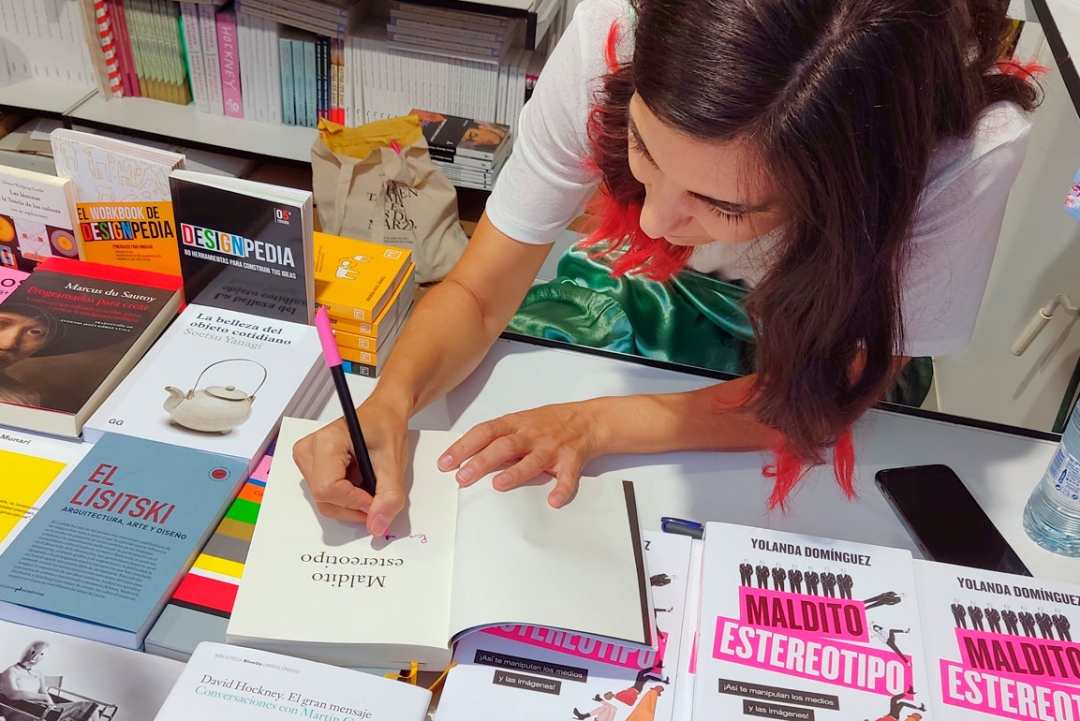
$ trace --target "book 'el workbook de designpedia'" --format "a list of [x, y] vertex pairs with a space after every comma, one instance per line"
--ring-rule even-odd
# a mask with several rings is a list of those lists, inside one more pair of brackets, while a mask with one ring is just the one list
[[180, 274], [176, 245], [177, 230], [173, 216], [173, 206], [168, 177], [171, 171], [184, 167], [184, 155], [100, 135], [65, 129], [56, 129], [50, 135], [58, 176], [73, 183], [78, 227], [85, 259], [94, 262], [173, 275]]

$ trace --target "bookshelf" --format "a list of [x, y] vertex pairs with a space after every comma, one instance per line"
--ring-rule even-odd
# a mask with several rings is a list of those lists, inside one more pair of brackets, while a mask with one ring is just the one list
[[182, 106], [148, 98], [131, 97], [106, 99], [99, 93], [95, 93], [67, 114], [75, 121], [116, 130], [127, 130], [162, 136], [188, 144], [207, 146], [273, 158], [310, 163], [310, 149], [317, 136], [317, 131], [312, 128], [281, 125], [213, 115], [201, 112], [192, 104]]
[[43, 78], [14, 78], [12, 83], [0, 88], [0, 106], [52, 115], [65, 115], [85, 100], [97, 92], [93, 86], [66, 84]]

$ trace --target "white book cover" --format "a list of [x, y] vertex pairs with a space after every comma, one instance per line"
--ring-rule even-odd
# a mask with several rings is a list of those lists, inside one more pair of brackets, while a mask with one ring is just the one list
[[694, 717], [704, 719], [782, 718], [790, 721], [873, 720], [915, 721], [932, 719], [912, 559], [908, 551], [729, 524], [706, 524]]
[[[410, 462], [404, 478], [409, 503], [383, 537], [372, 538], [362, 525], [331, 520], [319, 514], [290, 452], [295, 442], [324, 424], [286, 418], [282, 423], [270, 474], [228, 629], [227, 641], [340, 665], [389, 668], [418, 661], [426, 669], [442, 670], [451, 659], [450, 643], [461, 634], [491, 625], [516, 623], [572, 630], [639, 647], [654, 647], [654, 631], [632, 484], [591, 478], [582, 484], [573, 502], [556, 511], [545, 500], [553, 482], [529, 484], [510, 493], [496, 492], [489, 477], [460, 490], [451, 473], [439, 472], [435, 461], [459, 435], [435, 430], [409, 434]], [[587, 588], [602, 588], [610, 598], [603, 604], [580, 604], [579, 594]]]
[[36, 263], [53, 256], [80, 258], [81, 246], [75, 229], [76, 215], [74, 189], [70, 180], [16, 168], [0, 167], [0, 237], [7, 241], [0, 245], [0, 267], [16, 267], [25, 271], [31, 271]]
[[26, 626], [0, 621], [0, 717], [9, 721], [30, 721], [38, 719], [53, 721], [147, 721], [153, 718], [165, 701], [184, 668], [182, 663], [113, 646]]
[[[499, 626], [468, 635], [459, 641], [454, 652], [455, 666], [450, 671], [437, 708], [436, 721], [500, 721], [511, 715], [517, 721], [600, 718], [610, 721], [645, 718], [664, 721], [673, 719], [674, 695], [678, 684], [677, 669], [682, 650], [683, 621], [690, 569], [691, 539], [648, 531], [642, 533], [658, 632], [661, 638], [658, 649], [646, 651], [621, 647], [587, 635], [567, 633], [534, 626]], [[584, 590], [583, 602], [598, 602], [604, 598]]]
[[694, 540], [691, 547], [690, 568], [683, 621], [682, 640], [677, 670], [678, 680], [674, 693], [672, 718], [676, 721], [690, 721], [693, 717], [693, 700], [696, 677], [696, 659], [701, 592], [702, 570], [704, 543], [699, 540]]
[[195, 719], [241, 721], [258, 721], [293, 717], [330, 721], [424, 721], [431, 701], [431, 692], [422, 687], [365, 673], [257, 650], [204, 641], [197, 646], [175, 686], [157, 715], [155, 721], [188, 721]]
[[189, 305], [84, 426], [84, 438], [93, 443], [107, 431], [249, 460], [261, 456], [285, 409], [289, 407], [311, 369], [321, 362], [321, 349], [315, 327], [198, 305]]
[[916, 560], [915, 566], [935, 717], [958, 721], [985, 721], [1004, 718], [1026, 721], [1069, 721], [1080, 718], [1080, 644], [1071, 638], [1072, 621], [1080, 621], [1080, 587], [1071, 584], [945, 564]]
[[192, 92], [194, 101], [199, 111], [209, 113], [210, 109], [209, 93], [204, 58], [201, 45], [201, 29], [198, 6], [192, 2], [181, 2], [180, 7], [184, 33], [185, 49], [189, 67]]
[[216, 21], [217, 9], [214, 5], [198, 4], [201, 47], [206, 75], [206, 82], [209, 99], [209, 112], [215, 115], [224, 115], [224, 101], [221, 83], [220, 64], [217, 36]]

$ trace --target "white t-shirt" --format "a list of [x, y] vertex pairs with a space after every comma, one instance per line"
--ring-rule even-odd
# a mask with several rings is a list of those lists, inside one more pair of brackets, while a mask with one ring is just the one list
[[[1026, 152], [1030, 122], [1018, 105], [1000, 102], [985, 110], [971, 138], [946, 140], [934, 155], [914, 226], [902, 293], [905, 342], [903, 353], [910, 356], [942, 356], [962, 349], [970, 340], [991, 267], [1007, 199]], [[590, 105], [607, 69], [603, 54], [611, 22], [621, 21], [620, 59], [628, 60], [632, 55], [628, 5], [625, 0], [584, 0], [545, 66], [530, 101], [522, 110], [515, 147], [486, 206], [488, 217], [498, 230], [519, 241], [536, 244], [551, 243], [579, 215], [600, 181], [582, 163], [591, 151], [586, 131]], [[743, 244], [712, 243], [696, 248], [688, 264], [694, 270], [755, 285], [769, 269], [759, 261], [770, 238], [766, 237]]]

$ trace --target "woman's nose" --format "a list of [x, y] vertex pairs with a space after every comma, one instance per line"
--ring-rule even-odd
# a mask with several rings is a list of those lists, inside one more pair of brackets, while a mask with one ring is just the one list
[[645, 234], [652, 238], [661, 238], [673, 233], [687, 224], [690, 218], [685, 209], [682, 200], [680, 190], [667, 188], [665, 183], [661, 182], [652, 184], [647, 190], [640, 218], [640, 227]]

